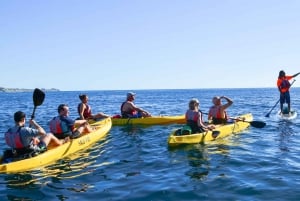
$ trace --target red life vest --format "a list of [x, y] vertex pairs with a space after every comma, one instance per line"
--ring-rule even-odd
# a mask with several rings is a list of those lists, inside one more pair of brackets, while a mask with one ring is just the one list
[[70, 131], [69, 128], [63, 120], [62, 122], [59, 116], [58, 116], [56, 117], [55, 117], [51, 120], [50, 120], [49, 124], [50, 128], [50, 132], [54, 133], [55, 134], [62, 134], [66, 133]]
[[287, 79], [279, 79], [279, 86], [278, 86], [282, 94], [283, 93], [284, 93], [288, 91], [291, 85]]
[[13, 132], [12, 129], [9, 129], [5, 134], [5, 136], [6, 144], [14, 149], [18, 149], [25, 148], [22, 142], [22, 140], [20, 134], [21, 127], [20, 127], [16, 130], [18, 131]]
[[214, 106], [210, 108], [210, 112], [209, 113], [212, 117], [213, 122], [211, 123], [216, 124], [221, 124], [226, 123], [228, 118], [227, 113], [228, 112], [224, 111], [224, 119], [222, 116], [221, 110], [221, 106]]
[[187, 121], [191, 120], [197, 122], [199, 117], [199, 112], [194, 111], [190, 110], [188, 110], [185, 115]]
[[[91, 107], [87, 104], [84, 105], [86, 106], [84, 111], [83, 112], [83, 116], [86, 120], [87, 119], [92, 116], [91, 109]], [[78, 112], [80, 115], [80, 105], [85, 103], [81, 103], [79, 104], [78, 105]]]

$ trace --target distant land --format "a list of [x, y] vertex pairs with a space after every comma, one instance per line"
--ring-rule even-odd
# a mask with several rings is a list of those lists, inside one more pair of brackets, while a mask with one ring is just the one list
[[[30, 92], [34, 91], [34, 89], [30, 89], [16, 88], [8, 88], [0, 87], [0, 92]], [[51, 88], [52, 89], [39, 88], [43, 91], [60, 91], [59, 89]]]

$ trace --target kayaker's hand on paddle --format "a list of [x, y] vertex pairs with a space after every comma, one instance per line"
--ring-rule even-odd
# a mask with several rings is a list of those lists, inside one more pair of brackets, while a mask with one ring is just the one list
[[208, 127], [209, 130], [214, 130], [215, 128], [215, 126], [213, 125], [211, 125], [209, 126]]
[[215, 126], [213, 125], [208, 125], [205, 129], [205, 130], [210, 131], [214, 130], [215, 128]]

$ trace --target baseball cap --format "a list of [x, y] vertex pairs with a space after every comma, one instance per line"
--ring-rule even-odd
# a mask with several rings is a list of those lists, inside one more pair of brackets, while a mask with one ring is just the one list
[[135, 96], [137, 94], [133, 92], [128, 92], [127, 94], [127, 98], [132, 97], [130, 96]]

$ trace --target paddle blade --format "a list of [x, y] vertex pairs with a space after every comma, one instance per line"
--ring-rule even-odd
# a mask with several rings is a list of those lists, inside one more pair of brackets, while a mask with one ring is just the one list
[[261, 121], [251, 121], [253, 122], [249, 122], [251, 126], [258, 128], [262, 128], [265, 127], [266, 123]]
[[45, 93], [41, 90], [37, 88], [35, 88], [33, 95], [33, 99], [34, 107], [40, 106], [43, 102], [45, 98]]
[[217, 138], [219, 136], [220, 132], [220, 131], [215, 130], [213, 131], [212, 132], [212, 136], [213, 138]]

